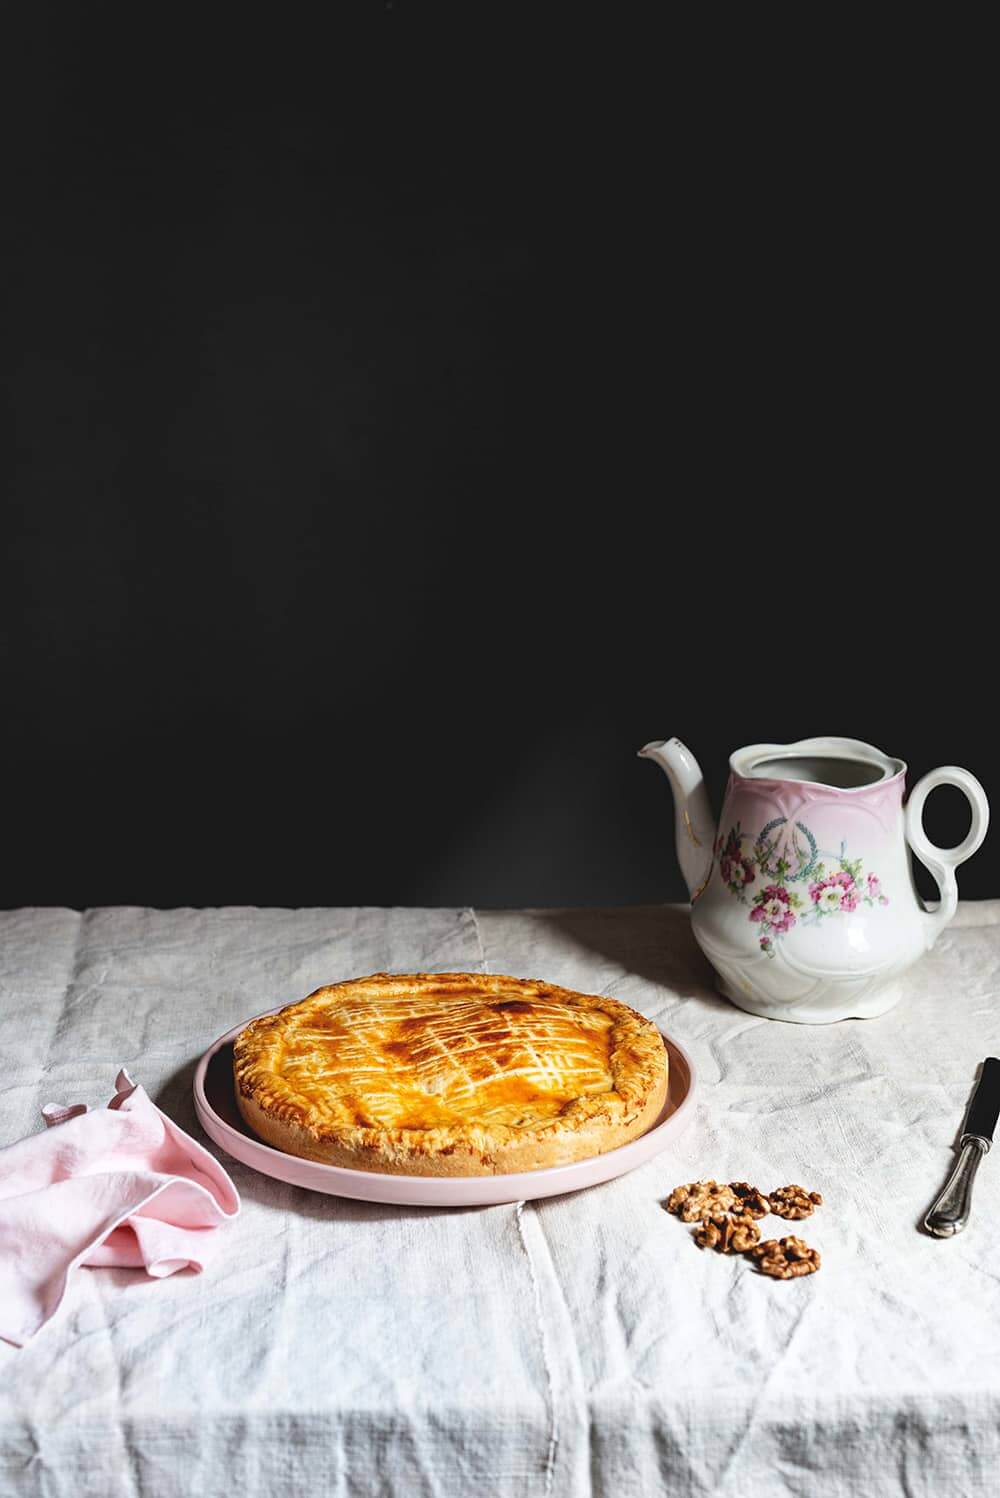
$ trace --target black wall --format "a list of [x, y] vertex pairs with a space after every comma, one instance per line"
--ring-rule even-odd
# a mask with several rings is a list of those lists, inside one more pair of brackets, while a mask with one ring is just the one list
[[[12, 422], [3, 444], [2, 904], [618, 903], [680, 897], [666, 780], [634, 754], [647, 739], [680, 733], [702, 757], [718, 802], [732, 747], [832, 731], [867, 738], [909, 761], [914, 776], [943, 761], [968, 765], [994, 792], [996, 551], [983, 534], [996, 484], [987, 456], [994, 401], [975, 356], [988, 283], [974, 90], [946, 115], [925, 92], [856, 71], [845, 95], [807, 70], [740, 83], [741, 37], [653, 39], [619, 16], [589, 38], [513, 11], [434, 23], [410, 7], [345, 7], [335, 38], [207, 21], [178, 11], [163, 27], [136, 12], [38, 7], [9, 47], [3, 366]], [[940, 791], [927, 813], [932, 834], [953, 844], [967, 825], [959, 796]], [[1000, 894], [989, 843], [959, 878], [965, 896]]]

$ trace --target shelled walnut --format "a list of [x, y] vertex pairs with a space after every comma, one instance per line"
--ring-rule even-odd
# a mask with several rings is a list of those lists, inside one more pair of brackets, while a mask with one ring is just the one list
[[720, 1254], [749, 1252], [759, 1240], [760, 1231], [754, 1219], [748, 1215], [719, 1214], [705, 1219], [693, 1235], [699, 1247], [715, 1249]]
[[737, 1206], [737, 1197], [730, 1187], [711, 1180], [680, 1185], [672, 1192], [666, 1203], [667, 1210], [688, 1223], [730, 1211]]
[[793, 1184], [779, 1188], [769, 1193], [770, 1210], [780, 1217], [790, 1220], [800, 1220], [811, 1216], [816, 1206], [822, 1205], [823, 1199], [819, 1192], [807, 1192], [801, 1186]]
[[734, 1181], [729, 1183], [730, 1190], [738, 1197], [737, 1210], [757, 1219], [762, 1218], [771, 1211], [770, 1199], [756, 1187], [746, 1182], [738, 1182]]
[[789, 1236], [778, 1240], [766, 1240], [750, 1250], [751, 1254], [757, 1261], [759, 1270], [764, 1274], [774, 1278], [786, 1279], [812, 1274], [821, 1267], [820, 1253], [795, 1236]]

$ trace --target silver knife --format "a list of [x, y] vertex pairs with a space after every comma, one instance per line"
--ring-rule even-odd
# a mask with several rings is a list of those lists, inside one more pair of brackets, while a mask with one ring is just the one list
[[961, 1151], [955, 1167], [945, 1187], [924, 1219], [924, 1226], [928, 1232], [938, 1237], [951, 1237], [964, 1229], [970, 1214], [972, 1190], [979, 1164], [990, 1148], [1000, 1111], [1000, 1060], [990, 1057], [983, 1062], [981, 1076], [968, 1111], [961, 1139]]

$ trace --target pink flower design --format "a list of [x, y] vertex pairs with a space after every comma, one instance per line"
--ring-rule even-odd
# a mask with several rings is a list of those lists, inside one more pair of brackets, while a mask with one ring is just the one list
[[[796, 824], [808, 843], [810, 851], [801, 848], [795, 834], [785, 830], [783, 842], [767, 840], [766, 834], [779, 824], [775, 820], [756, 836], [750, 858], [742, 856], [750, 835], [742, 833], [739, 821], [714, 843], [721, 879], [729, 890], [748, 908], [748, 919], [757, 925], [760, 949], [771, 958], [780, 944], [780, 937], [802, 921], [811, 926], [832, 913], [856, 911], [863, 900], [869, 906], [889, 904], [877, 875], [864, 873], [862, 859], [849, 859], [843, 842], [839, 854], [824, 854], [837, 862], [832, 873], [820, 861], [816, 840], [802, 824]], [[760, 887], [757, 877], [779, 881]], [[757, 883], [757, 893], [747, 899], [746, 890]], [[809, 869], [815, 874], [811, 883], [807, 883]]]
[[851, 911], [856, 909], [860, 896], [856, 883], [852, 876], [845, 871], [840, 871], [814, 883], [809, 886], [809, 893], [813, 903], [823, 911], [831, 913], [838, 910]]
[[731, 859], [740, 857], [740, 838], [737, 834], [736, 828], [732, 828], [726, 838], [720, 837], [717, 844], [717, 850], [724, 859]]
[[771, 932], [783, 933], [791, 929], [796, 923], [796, 917], [790, 906], [790, 899], [787, 891], [783, 886], [769, 885], [756, 898], [755, 906], [750, 915], [751, 921], [764, 923]]
[[738, 852], [734, 854], [727, 850], [720, 861], [720, 872], [724, 883], [728, 885], [736, 894], [740, 893], [746, 886], [755, 881], [756, 876], [751, 861], [740, 856]]

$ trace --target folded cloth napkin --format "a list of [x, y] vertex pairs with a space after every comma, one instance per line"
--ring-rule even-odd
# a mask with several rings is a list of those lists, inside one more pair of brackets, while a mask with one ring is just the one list
[[43, 1108], [47, 1130], [0, 1150], [0, 1338], [22, 1347], [59, 1309], [71, 1274], [79, 1265], [140, 1267], [157, 1279], [186, 1267], [201, 1271], [215, 1246], [213, 1229], [240, 1212], [239, 1197], [230, 1179], [218, 1162], [155, 1106], [144, 1090], [122, 1070], [116, 1080], [116, 1092], [106, 1108], [89, 1113], [85, 1104]]

